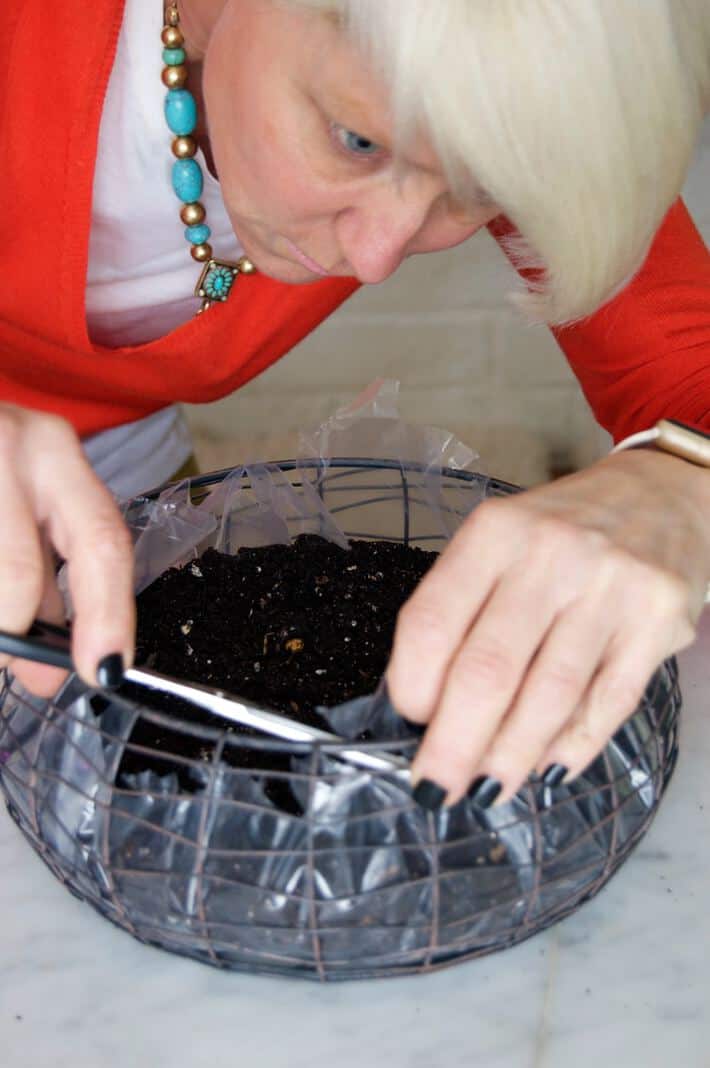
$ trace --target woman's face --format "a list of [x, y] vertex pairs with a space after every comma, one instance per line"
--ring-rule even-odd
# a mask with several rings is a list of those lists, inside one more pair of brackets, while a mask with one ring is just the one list
[[204, 55], [203, 87], [211, 148], [231, 222], [249, 257], [263, 273], [286, 282], [303, 283], [327, 276], [354, 276], [364, 283], [379, 283], [388, 277], [408, 255], [444, 249], [464, 241], [498, 213], [489, 205], [465, 215], [451, 199], [445, 177], [432, 150], [424, 141], [411, 145], [395, 166], [386, 92], [331, 20], [307, 10], [280, 6], [272, 0], [222, 0], [206, 0], [215, 13]]

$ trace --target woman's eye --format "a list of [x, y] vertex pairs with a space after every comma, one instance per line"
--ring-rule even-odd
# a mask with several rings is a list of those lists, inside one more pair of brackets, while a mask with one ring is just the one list
[[381, 151], [381, 146], [356, 132], [336, 124], [333, 124], [332, 130], [334, 135], [342, 147], [350, 154], [360, 156], [367, 157], [375, 155]]

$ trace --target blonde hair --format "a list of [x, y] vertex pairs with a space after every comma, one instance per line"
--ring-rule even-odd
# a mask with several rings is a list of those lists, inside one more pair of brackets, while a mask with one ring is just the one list
[[627, 284], [643, 263], [654, 235], [683, 185], [705, 112], [710, 106], [710, 0], [286, 0], [336, 15], [384, 80], [390, 92], [397, 136], [402, 145], [415, 130], [429, 136], [458, 199], [473, 200], [479, 188], [511, 219], [522, 237], [509, 248], [518, 266], [542, 268], [532, 291], [510, 295], [533, 319], [560, 325], [589, 315]]

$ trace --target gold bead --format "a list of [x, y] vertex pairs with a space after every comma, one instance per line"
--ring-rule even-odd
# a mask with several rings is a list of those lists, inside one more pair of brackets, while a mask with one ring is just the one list
[[179, 22], [179, 15], [177, 3], [172, 3], [167, 6], [165, 12], [165, 17], [166, 23], [170, 26], [177, 26]]
[[167, 66], [162, 70], [161, 78], [164, 85], [169, 89], [176, 89], [183, 88], [188, 79], [188, 71], [186, 65], [182, 64], [175, 66]]
[[256, 269], [254, 265], [246, 256], [242, 256], [237, 262], [236, 266], [238, 267], [240, 273], [247, 275], [255, 273]]
[[166, 26], [163, 30], [161, 35], [162, 41], [166, 48], [178, 48], [183, 46], [184, 42], [183, 34], [177, 26]]
[[198, 262], [203, 263], [212, 258], [212, 248], [209, 242], [197, 245], [193, 245], [191, 249], [191, 254], [194, 260]]
[[181, 210], [180, 215], [182, 222], [187, 226], [199, 225], [204, 221], [206, 214], [204, 206], [199, 202], [193, 202], [184, 205]]
[[175, 157], [179, 159], [185, 159], [194, 157], [197, 150], [197, 145], [195, 139], [191, 136], [177, 136], [172, 143], [172, 151]]

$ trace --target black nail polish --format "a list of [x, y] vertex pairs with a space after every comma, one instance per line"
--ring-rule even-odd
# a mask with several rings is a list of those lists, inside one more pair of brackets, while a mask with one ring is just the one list
[[422, 807], [430, 811], [439, 811], [447, 794], [446, 790], [433, 781], [428, 779], [422, 779], [413, 791], [412, 796], [414, 801]]
[[100, 686], [106, 689], [115, 689], [119, 687], [123, 681], [124, 673], [124, 664], [122, 654], [114, 653], [116, 654], [110, 654], [101, 660], [97, 668], [97, 679]]
[[560, 785], [565, 777], [568, 773], [569, 769], [563, 765], [555, 763], [549, 766], [544, 773], [541, 780], [544, 785], [548, 787], [554, 788]]
[[474, 781], [469, 792], [469, 796], [472, 803], [481, 808], [486, 809], [491, 806], [501, 792], [503, 783], [493, 778], [485, 776], [481, 776]]

